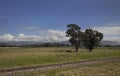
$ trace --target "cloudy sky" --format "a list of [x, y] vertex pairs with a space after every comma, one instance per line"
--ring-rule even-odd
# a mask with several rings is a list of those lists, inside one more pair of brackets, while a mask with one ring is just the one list
[[65, 37], [65, 31], [67, 30], [66, 25], [71, 23], [79, 25], [82, 29], [83, 30], [90, 27], [103, 33], [104, 35], [104, 39], [102, 40], [119, 41], [120, 43], [120, 0], [0, 0], [0, 42], [7, 41], [64, 41], [68, 39], [68, 38]]

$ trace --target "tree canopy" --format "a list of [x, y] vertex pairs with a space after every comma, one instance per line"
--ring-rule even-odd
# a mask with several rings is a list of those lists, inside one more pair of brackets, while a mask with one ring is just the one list
[[76, 52], [78, 51], [79, 47], [81, 44], [82, 37], [82, 33], [81, 30], [80, 32], [81, 28], [75, 24], [69, 24], [67, 25], [68, 29], [66, 32], [66, 36], [69, 37], [69, 42], [73, 45], [75, 46]]
[[95, 30], [93, 30], [90, 28], [88, 29], [86, 29], [83, 35], [83, 39], [82, 37], [83, 41], [82, 39], [83, 43], [82, 41], [84, 47], [90, 50], [90, 52], [93, 50], [95, 45], [98, 45], [103, 38], [103, 34], [102, 33]]
[[90, 50], [90, 53], [94, 48], [94, 46], [99, 44], [99, 43], [103, 38], [103, 34], [102, 33], [95, 30], [93, 30], [90, 28], [85, 30], [85, 32], [82, 32], [81, 29], [78, 25], [74, 24], [69, 24], [67, 25], [68, 29], [66, 32], [66, 37], [69, 37], [69, 41], [71, 44], [71, 45], [75, 46], [76, 52], [77, 52], [80, 46], [83, 45], [85, 48]]

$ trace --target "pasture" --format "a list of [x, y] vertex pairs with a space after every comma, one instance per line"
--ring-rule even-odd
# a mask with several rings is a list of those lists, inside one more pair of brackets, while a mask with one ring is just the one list
[[67, 52], [65, 51], [70, 49], [75, 50], [71, 47], [63, 47], [65, 48], [57, 47], [53, 47], [45, 48], [47, 47], [33, 48], [23, 48], [17, 47], [15, 48], [0, 48], [0, 69], [8, 68], [21, 67], [26, 66], [43, 65], [48, 64], [59, 63], [75, 61], [87, 59], [105, 58], [110, 57], [115, 57], [120, 56], [120, 48], [116, 47], [112, 48], [96, 48], [92, 51], [94, 52], [87, 52], [89, 51], [83, 48], [78, 50], [80, 51], [78, 52]]
[[[120, 61], [118, 61], [116, 62], [108, 63], [96, 64], [84, 66], [79, 66], [70, 68], [56, 69], [48, 71], [47, 75], [44, 71], [43, 74], [43, 76], [119, 76], [120, 74]], [[32, 73], [33, 75], [31, 76], [39, 75], [42, 76], [42, 74], [40, 75], [39, 72], [34, 73], [36, 72]], [[28, 73], [26, 74], [31, 74], [29, 73]]]
[[99, 64], [100, 63], [96, 64], [88, 65], [83, 66], [85, 65], [81, 66], [73, 67], [63, 68], [49, 69], [48, 71], [48, 69], [41, 71], [37, 70], [33, 71], [30, 71], [26, 72], [28, 71], [22, 72], [10, 73], [4, 74], [0, 74], [0, 76], [119, 76], [120, 74], [120, 61], [116, 61], [116, 62], [107, 63], [103, 63]]

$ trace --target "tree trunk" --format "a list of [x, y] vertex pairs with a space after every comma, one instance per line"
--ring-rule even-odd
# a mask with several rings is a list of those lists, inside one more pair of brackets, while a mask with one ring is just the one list
[[92, 52], [92, 50], [89, 50], [89, 52]]
[[78, 52], [78, 48], [79, 49], [77, 45], [75, 46], [76, 52]]
[[91, 51], [95, 48], [91, 46], [89, 48], [89, 52], [93, 52]]

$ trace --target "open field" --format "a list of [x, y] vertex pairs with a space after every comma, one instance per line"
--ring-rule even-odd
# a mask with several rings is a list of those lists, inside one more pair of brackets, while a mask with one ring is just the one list
[[30, 71], [26, 72], [28, 71], [22, 72], [9, 73], [5, 74], [0, 74], [0, 76], [120, 76], [120, 61], [116, 61], [116, 62], [107, 63], [103, 63], [93, 64], [80, 66], [74, 67], [62, 68], [52, 69], [46, 70], [48, 69], [41, 71], [37, 70], [36, 72], [36, 70], [31, 72]]
[[0, 69], [6, 68], [21, 67], [25, 66], [40, 65], [46, 64], [59, 63], [68, 62], [81, 60], [86, 59], [93, 59], [100, 58], [113, 57], [120, 56], [120, 48], [116, 47], [117, 48], [97, 48], [92, 52], [88, 52], [88, 50], [84, 49], [80, 49], [79, 52], [75, 53], [77, 52], [65, 52], [65, 50], [70, 49], [72, 49], [67, 47], [68, 48], [0, 48]]
[[49, 73], [45, 75], [48, 76], [120, 76], [120, 61], [116, 62], [108, 63], [97, 64], [85, 66], [78, 67], [80, 66], [71, 68], [58, 69], [52, 70], [48, 72]]

